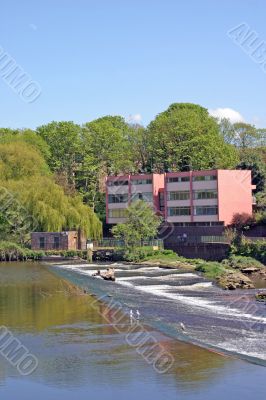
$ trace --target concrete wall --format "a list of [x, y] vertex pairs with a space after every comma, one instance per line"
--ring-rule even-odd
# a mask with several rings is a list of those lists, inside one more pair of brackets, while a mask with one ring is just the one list
[[203, 243], [197, 244], [179, 244], [168, 241], [165, 245], [165, 249], [170, 249], [174, 251], [179, 255], [188, 258], [199, 258], [210, 261], [221, 261], [227, 257], [229, 249], [229, 245], [225, 244], [207, 244]]
[[252, 195], [251, 174], [251, 170], [218, 170], [218, 205], [219, 221], [224, 221], [225, 225], [229, 225], [232, 221], [233, 215], [236, 213], [246, 213], [252, 215]]

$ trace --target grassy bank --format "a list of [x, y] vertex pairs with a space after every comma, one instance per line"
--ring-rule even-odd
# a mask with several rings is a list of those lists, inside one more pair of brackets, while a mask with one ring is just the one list
[[7, 241], [0, 241], [0, 261], [20, 261], [35, 260], [39, 260], [46, 256], [58, 256], [65, 257], [69, 258], [78, 257], [85, 259], [87, 258], [87, 251], [78, 250], [76, 251], [71, 250], [65, 251], [37, 251], [21, 246], [16, 243]]

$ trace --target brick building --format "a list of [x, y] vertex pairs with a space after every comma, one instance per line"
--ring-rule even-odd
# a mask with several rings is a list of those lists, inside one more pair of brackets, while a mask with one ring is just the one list
[[32, 232], [31, 237], [31, 248], [34, 250], [84, 250], [86, 249], [86, 239], [80, 232], [76, 231], [67, 231], [63, 232]]

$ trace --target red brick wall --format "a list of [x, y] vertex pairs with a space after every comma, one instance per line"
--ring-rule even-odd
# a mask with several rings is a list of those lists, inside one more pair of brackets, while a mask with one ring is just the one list
[[55, 250], [54, 243], [54, 238], [59, 236], [59, 245], [58, 250], [69, 250], [86, 249], [86, 239], [83, 235], [79, 235], [77, 231], [71, 231], [67, 232], [33, 232], [31, 235], [31, 248], [34, 250], [40, 250], [40, 238], [43, 237], [45, 242], [45, 246], [44, 246], [43, 250]]

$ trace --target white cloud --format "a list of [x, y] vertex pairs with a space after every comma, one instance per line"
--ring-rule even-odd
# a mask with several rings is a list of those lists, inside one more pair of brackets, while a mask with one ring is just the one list
[[210, 115], [219, 119], [226, 118], [230, 120], [232, 124], [233, 123], [240, 122], [244, 122], [245, 120], [243, 116], [237, 111], [230, 108], [218, 108], [216, 109], [210, 109], [208, 110]]
[[142, 120], [142, 118], [141, 114], [130, 114], [127, 118], [127, 122], [132, 123], [140, 124]]

